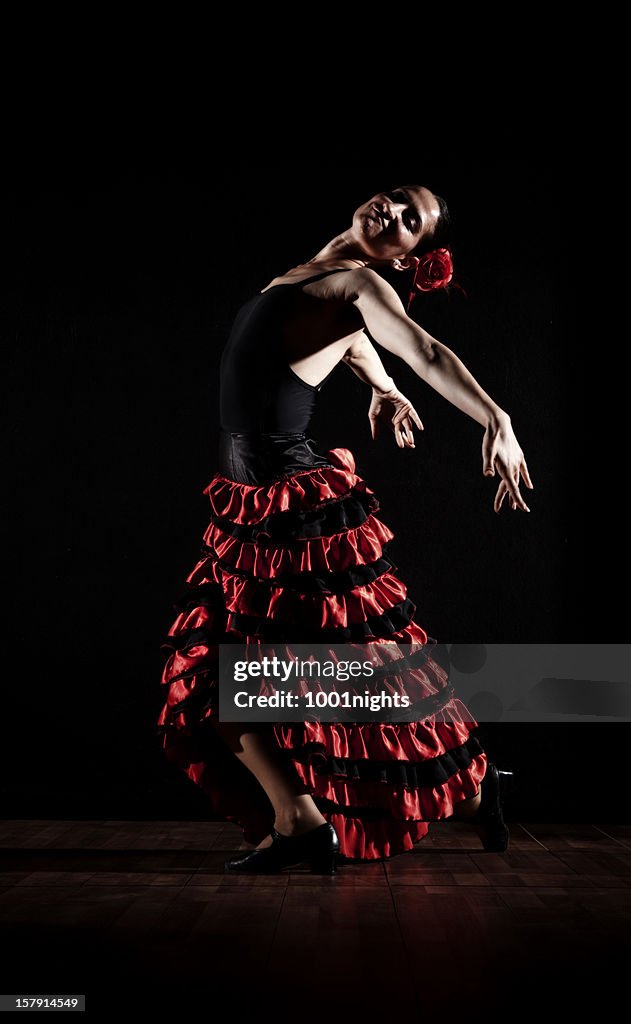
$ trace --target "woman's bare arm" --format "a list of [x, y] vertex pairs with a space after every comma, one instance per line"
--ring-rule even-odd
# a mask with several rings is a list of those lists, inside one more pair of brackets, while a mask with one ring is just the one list
[[397, 389], [392, 377], [388, 375], [378, 353], [365, 333], [360, 331], [342, 358], [358, 377], [361, 380], [372, 388], [373, 394], [368, 414], [372, 438], [376, 440], [381, 424], [389, 426], [393, 431], [399, 447], [415, 448], [412, 426], [413, 422], [420, 430], [424, 429], [417, 412], [410, 401]]
[[355, 338], [343, 357], [343, 361], [347, 363], [360, 380], [373, 388], [376, 392], [384, 394], [394, 388], [394, 379], [388, 375], [377, 351], [372, 344], [366, 333], [362, 331]]
[[361, 281], [355, 303], [370, 334], [378, 344], [403, 360], [419, 376], [445, 398], [485, 427], [493, 419], [505, 413], [480, 386], [458, 357], [449, 349], [408, 317], [395, 290], [375, 272], [367, 268], [354, 272]]
[[394, 289], [371, 268], [363, 268], [346, 274], [349, 297], [359, 311], [370, 335], [381, 346], [400, 358], [420, 377], [441, 395], [484, 427], [483, 454], [484, 474], [494, 476], [496, 467], [501, 478], [494, 506], [498, 512], [507, 493], [513, 507], [529, 510], [519, 491], [520, 476], [529, 488], [533, 488], [524, 456], [513, 432], [510, 417], [483, 389], [455, 353], [410, 319]]

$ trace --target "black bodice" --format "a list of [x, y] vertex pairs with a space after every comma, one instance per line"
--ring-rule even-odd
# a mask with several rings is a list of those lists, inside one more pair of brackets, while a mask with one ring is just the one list
[[220, 423], [222, 431], [257, 433], [280, 432], [299, 433], [307, 430], [316, 405], [318, 393], [333, 371], [316, 386], [303, 381], [289, 366], [281, 343], [283, 318], [286, 312], [289, 290], [301, 284], [316, 280], [339, 271], [331, 270], [300, 281], [273, 286], [266, 291], [256, 295], [242, 306], [236, 317], [220, 361]]

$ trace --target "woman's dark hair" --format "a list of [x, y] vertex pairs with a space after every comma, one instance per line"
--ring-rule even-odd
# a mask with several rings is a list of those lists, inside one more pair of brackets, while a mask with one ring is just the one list
[[411, 255], [420, 256], [435, 249], [449, 246], [451, 239], [451, 230], [452, 224], [450, 214], [445, 199], [435, 193], [432, 193], [438, 204], [440, 212], [434, 231], [431, 236], [420, 243]]

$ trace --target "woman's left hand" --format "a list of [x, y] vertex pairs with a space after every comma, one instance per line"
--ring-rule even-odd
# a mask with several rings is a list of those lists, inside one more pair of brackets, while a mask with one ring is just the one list
[[502, 414], [501, 418], [486, 428], [482, 445], [483, 467], [484, 475], [494, 477], [496, 471], [501, 478], [494, 502], [494, 511], [499, 512], [507, 495], [512, 510], [530, 511], [520, 492], [520, 484], [522, 480], [529, 489], [534, 489], [529, 473], [524, 454], [513, 431], [509, 415]]
[[372, 439], [376, 439], [382, 425], [388, 426], [394, 433], [397, 444], [400, 448], [415, 448], [412, 426], [413, 422], [421, 430], [425, 429], [419, 416], [411, 402], [395, 387], [383, 394], [373, 389], [373, 395], [368, 415], [370, 422]]

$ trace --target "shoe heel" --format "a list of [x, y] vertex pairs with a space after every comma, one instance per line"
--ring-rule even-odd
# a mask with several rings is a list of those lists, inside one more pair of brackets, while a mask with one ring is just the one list
[[[480, 838], [485, 851], [501, 853], [508, 851], [510, 839], [510, 834], [503, 816], [503, 798], [506, 793], [511, 791], [514, 780], [512, 771], [498, 769], [494, 763], [489, 762], [488, 769], [488, 788], [484, 788], [480, 807], [474, 820], [478, 825]], [[481, 785], [485, 786], [486, 775]]]
[[319, 854], [311, 858], [309, 863], [311, 872], [313, 874], [329, 875], [331, 876], [337, 873], [338, 852], [334, 851], [327, 851]]
[[514, 773], [509, 770], [502, 770], [498, 769], [500, 796], [503, 799], [506, 795], [510, 795], [514, 790], [515, 780]]

